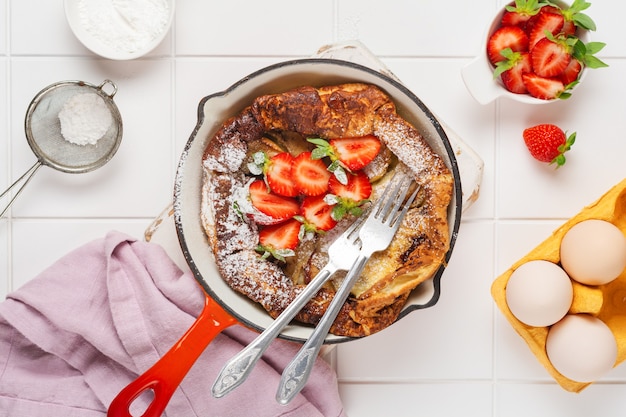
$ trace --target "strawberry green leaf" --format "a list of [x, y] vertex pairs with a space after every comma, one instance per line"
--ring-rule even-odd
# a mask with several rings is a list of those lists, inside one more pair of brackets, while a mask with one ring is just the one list
[[564, 13], [566, 13], [575, 14], [580, 12], [583, 10], [585, 10], [591, 6], [591, 3], [587, 2], [583, 0], [574, 0], [574, 1], [568, 9], [565, 9]]
[[591, 31], [595, 31], [596, 29], [596, 25], [594, 21], [588, 15], [581, 13], [579, 13], [574, 16], [573, 16], [572, 20], [575, 24], [575, 25], [580, 27]]
[[328, 171], [332, 173], [337, 179], [340, 183], [345, 185], [348, 183], [348, 179], [346, 171], [342, 165], [341, 165], [340, 161], [336, 160], [331, 163], [328, 167]]
[[282, 262], [286, 262], [287, 257], [295, 256], [295, 252], [290, 249], [276, 249], [268, 247], [265, 247], [261, 245], [256, 246], [255, 251], [262, 254], [261, 258], [266, 259], [272, 256], [277, 260]]
[[585, 65], [590, 68], [597, 68], [608, 67], [608, 64], [607, 64], [596, 57], [592, 56], [588, 56], [584, 61]]
[[325, 157], [330, 157], [333, 153], [332, 149], [328, 141], [320, 138], [311, 138], [307, 139], [307, 141], [317, 146], [312, 150], [311, 159], [321, 159]]
[[346, 207], [340, 204], [338, 204], [333, 207], [331, 214], [331, 216], [334, 220], [338, 221], [342, 219], [347, 213], [348, 212]]
[[234, 201], [233, 204], [233, 209], [239, 219], [245, 221], [246, 219], [246, 217], [245, 217], [242, 209], [237, 201]]
[[587, 2], [583, 0], [574, 0], [574, 1], [569, 8], [562, 9], [562, 13], [566, 21], [572, 21], [575, 25], [588, 30], [595, 31], [596, 29], [596, 25], [594, 21], [587, 15], [581, 12], [585, 10], [591, 6], [591, 3]]
[[496, 65], [493, 76], [494, 78], [498, 78], [502, 73], [514, 67], [521, 58], [521, 53], [517, 52], [513, 52], [512, 48], [506, 48], [499, 52], [506, 59], [496, 63]]
[[593, 55], [603, 49], [606, 44], [601, 42], [590, 42], [586, 44], [579, 40], [578, 40], [573, 48], [572, 56], [581, 62], [586, 66], [590, 68], [597, 68], [608, 67], [608, 64], [605, 63], [598, 58]]
[[585, 46], [588, 54], [595, 54], [601, 50], [606, 46], [606, 43], [600, 42], [588, 42]]
[[365, 199], [360, 201], [354, 201], [349, 199], [338, 197], [338, 201], [333, 207], [331, 214], [332, 218], [337, 221], [341, 220], [345, 215], [350, 214], [357, 217], [361, 215], [363, 211], [361, 207], [364, 204], [370, 201], [369, 199]]
[[578, 79], [565, 86], [565, 91], [568, 91], [573, 89], [576, 85], [580, 83], [580, 80]]

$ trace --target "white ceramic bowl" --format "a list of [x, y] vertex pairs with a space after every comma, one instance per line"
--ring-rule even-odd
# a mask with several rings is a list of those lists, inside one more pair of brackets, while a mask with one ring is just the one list
[[[396, 81], [374, 70], [346, 61], [322, 59], [304, 59], [279, 63], [260, 70], [246, 77], [225, 91], [208, 96], [201, 100], [198, 109], [198, 122], [182, 154], [177, 171], [174, 194], [174, 216], [177, 232], [183, 253], [194, 275], [210, 296], [243, 324], [262, 332], [273, 320], [259, 305], [231, 289], [220, 276], [200, 221], [202, 178], [202, 158], [207, 142], [226, 119], [235, 115], [260, 95], [282, 92], [303, 85], [321, 86], [350, 82], [363, 82], [377, 85], [392, 97], [398, 108], [399, 113], [419, 130], [435, 152], [439, 153], [453, 173], [455, 180], [454, 196], [449, 208], [450, 248], [446, 257], [446, 264], [452, 252], [460, 224], [462, 199], [460, 176], [454, 152], [442, 127], [425, 105], [405, 87]], [[440, 293], [440, 279], [446, 265], [443, 265], [433, 278], [421, 284], [413, 291], [399, 317], [403, 317], [413, 311], [433, 306], [438, 300]], [[310, 336], [313, 326], [294, 324], [284, 330], [280, 337], [302, 343]], [[345, 342], [352, 339], [329, 334], [325, 343]]]
[[[493, 79], [494, 66], [490, 62], [487, 55], [487, 42], [491, 35], [499, 26], [506, 7], [502, 7], [496, 14], [491, 21], [485, 33], [479, 54], [468, 64], [462, 68], [461, 73], [464, 82], [468, 90], [475, 100], [481, 104], [487, 104], [500, 97], [503, 97], [527, 104], [547, 104], [561, 99], [545, 100], [533, 97], [528, 94], [518, 94], [507, 91], [500, 79], [501, 78]], [[589, 40], [589, 36], [588, 31], [582, 31], [579, 36], [581, 40], [586, 44]], [[581, 83], [587, 71], [583, 68], [579, 79]], [[556, 0], [555, 3], [562, 7], [570, 7], [565, 3]], [[579, 86], [577, 85], [573, 90]]]
[[[70, 27], [74, 34], [83, 45], [97, 55], [114, 60], [129, 60], [138, 58], [148, 53], [160, 44], [168, 32], [174, 16], [175, 0], [162, 0], [168, 6], [158, 10], [151, 1], [143, 0], [129, 0], [127, 10], [118, 10], [113, 14], [113, 7], [110, 1], [64, 0], [66, 18]], [[131, 29], [127, 22], [135, 18], [135, 28]], [[120, 17], [124, 15], [128, 18], [126, 22]]]

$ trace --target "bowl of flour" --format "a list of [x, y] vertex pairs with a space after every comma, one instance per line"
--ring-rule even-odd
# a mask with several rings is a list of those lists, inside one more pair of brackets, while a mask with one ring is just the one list
[[70, 28], [83, 45], [96, 54], [109, 59], [118, 60], [129, 60], [141, 57], [151, 51], [159, 45], [168, 32], [174, 15], [175, 0], [64, 0], [65, 12]]

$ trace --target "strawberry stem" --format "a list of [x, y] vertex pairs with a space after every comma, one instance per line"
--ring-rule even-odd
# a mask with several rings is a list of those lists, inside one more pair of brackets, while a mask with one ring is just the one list
[[558, 147], [559, 154], [549, 164], [556, 164], [557, 169], [565, 164], [566, 160], [564, 153], [570, 150], [574, 143], [576, 138], [576, 132], [573, 132], [566, 140], [566, 142]]
[[514, 5], [509, 5], [505, 7], [508, 12], [514, 12], [522, 14], [526, 14], [530, 16], [536, 15], [543, 6], [549, 4], [545, 2], [540, 2], [537, 0], [516, 0]]

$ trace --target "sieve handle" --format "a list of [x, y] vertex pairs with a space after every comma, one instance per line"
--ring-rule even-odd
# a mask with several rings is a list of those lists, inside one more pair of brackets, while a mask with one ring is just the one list
[[[117, 92], [117, 85], [112, 81], [108, 79], [106, 79], [97, 87], [101, 92], [109, 97], [109, 99], [113, 99], [113, 98]], [[112, 90], [113, 89], [111, 93], [108, 93], [104, 91], [104, 86], [107, 85], [107, 84], [111, 86]]]
[[33, 176], [42, 165], [42, 162], [38, 160], [38, 161], [21, 176], [12, 184], [1, 194], [0, 193], [0, 198], [4, 197], [9, 191], [19, 184], [22, 183], [22, 184], [19, 188], [15, 194], [9, 201], [0, 214], [0, 218], [3, 216], [27, 184], [29, 183]]

